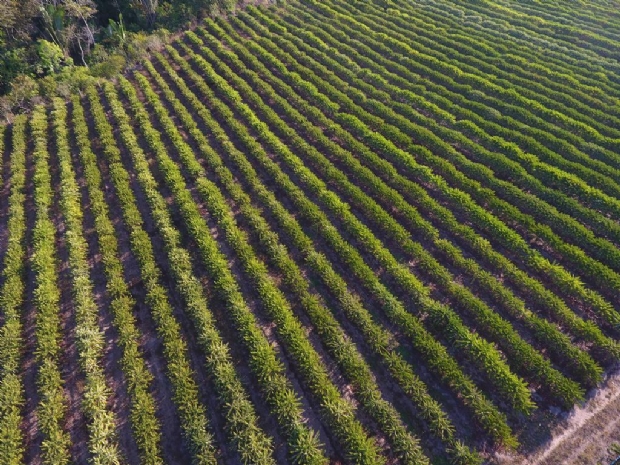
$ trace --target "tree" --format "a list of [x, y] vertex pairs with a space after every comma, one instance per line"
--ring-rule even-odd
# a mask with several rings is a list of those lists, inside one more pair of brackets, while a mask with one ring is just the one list
[[59, 70], [62, 65], [63, 59], [64, 58], [62, 49], [55, 43], [42, 39], [37, 42], [37, 51], [39, 58], [38, 68], [40, 73], [53, 73]]
[[95, 35], [89, 21], [97, 12], [96, 6], [93, 0], [38, 0], [40, 4], [40, 16], [46, 37], [61, 47], [67, 57], [74, 51], [79, 51], [82, 62], [86, 66], [85, 57], [95, 43]]
[[152, 28], [155, 23], [157, 16], [158, 0], [134, 0], [133, 3], [134, 7], [139, 10], [141, 14], [144, 18], [146, 22], [147, 28]]
[[37, 15], [38, 9], [37, 0], [2, 0], [0, 3], [0, 29], [4, 35], [4, 39], [8, 42], [22, 41], [28, 39], [33, 30], [33, 18]]

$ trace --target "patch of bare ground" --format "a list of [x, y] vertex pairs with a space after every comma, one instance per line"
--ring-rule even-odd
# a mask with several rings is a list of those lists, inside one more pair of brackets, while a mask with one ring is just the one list
[[36, 410], [40, 400], [37, 387], [37, 366], [35, 354], [36, 344], [36, 309], [33, 301], [35, 286], [35, 273], [31, 265], [31, 259], [33, 252], [33, 232], [36, 219], [36, 211], [34, 201], [34, 186], [33, 182], [34, 166], [32, 151], [34, 142], [29, 138], [26, 148], [26, 164], [25, 201], [24, 205], [26, 221], [25, 241], [26, 247], [26, 268], [24, 276], [25, 288], [25, 301], [22, 313], [23, 341], [23, 353], [21, 369], [24, 388], [24, 396], [26, 400], [23, 411], [23, 418], [22, 427], [24, 431], [25, 462], [31, 465], [38, 465], [42, 463], [41, 448], [43, 437], [38, 427]]
[[[157, 409], [156, 413], [161, 427], [162, 445], [162, 457], [166, 463], [191, 463], [191, 458], [186, 443], [183, 439], [177, 409], [173, 401], [173, 390], [166, 373], [166, 362], [163, 353], [163, 344], [156, 331], [156, 325], [146, 301], [146, 291], [141, 278], [139, 265], [131, 250], [130, 237], [122, 217], [122, 210], [116, 195], [107, 165], [101, 156], [99, 160], [99, 167], [102, 177], [102, 188], [114, 228], [118, 243], [120, 259], [124, 270], [125, 279], [135, 303], [134, 310], [135, 323], [142, 336], [139, 342], [141, 351], [148, 369], [153, 377], [151, 384], [151, 390]], [[88, 119], [89, 129], [93, 138], [93, 150], [97, 153], [102, 153], [102, 149], [97, 138], [92, 119]], [[84, 199], [88, 198], [84, 182], [82, 167], [77, 163], [76, 170], [80, 180]]]
[[610, 462], [618, 453], [616, 447], [620, 437], [620, 367], [616, 365], [599, 388], [591, 390], [585, 402], [576, 406], [568, 413], [545, 412], [545, 416], [528, 428], [524, 428], [522, 435], [522, 449], [518, 454], [497, 453], [489, 458], [489, 463], [496, 465], [591, 465]]
[[[283, 462], [287, 461], [286, 441], [281, 435], [274, 417], [259, 390], [254, 388], [255, 382], [251, 370], [246, 362], [239, 363], [238, 360], [248, 360], [247, 353], [239, 341], [232, 325], [224, 323], [227, 321], [225, 303], [215, 297], [211, 307], [221, 334], [230, 347], [232, 357], [236, 362], [237, 371], [255, 406], [263, 429], [274, 437], [276, 450], [276, 459]], [[305, 396], [301, 395], [310, 426], [318, 432], [327, 452], [336, 463], [340, 460], [330, 442], [317, 414], [312, 411]], [[175, 92], [177, 98], [191, 108], [189, 104], [169, 77], [164, 69], [155, 61], [154, 66]], [[194, 262], [196, 273], [204, 282], [208, 282], [206, 271], [197, 258]], [[217, 240], [217, 229], [203, 208], [203, 215], [207, 220], [213, 235]], [[304, 394], [295, 376], [291, 374], [289, 377], [296, 392]], [[269, 340], [275, 342], [273, 335], [267, 324], [263, 324], [262, 327]], [[221, 249], [229, 258], [231, 253], [225, 243], [220, 242]], [[281, 358], [286, 367], [286, 371], [290, 374], [291, 370], [288, 360], [280, 354]], [[187, 78], [171, 59], [171, 64], [181, 77]], [[252, 299], [246, 300], [251, 310], [255, 309], [256, 303]], [[209, 138], [209, 132], [199, 120], [198, 125]], [[236, 267], [233, 271], [237, 278], [240, 272]], [[194, 247], [189, 240], [188, 247]], [[191, 88], [191, 80], [186, 81]], [[170, 111], [170, 106], [162, 99]], [[230, 259], [230, 264], [234, 263], [234, 259]], [[186, 233], [183, 240], [188, 240]], [[242, 286], [242, 292], [246, 289]], [[278, 352], [280, 347], [276, 346]]]
[[[88, 246], [88, 258], [95, 302], [99, 310], [99, 325], [104, 334], [105, 342], [104, 356], [102, 363], [110, 391], [109, 406], [114, 414], [116, 421], [117, 435], [122, 455], [130, 465], [139, 463], [139, 457], [137, 445], [131, 432], [130, 415], [130, 401], [127, 390], [127, 384], [120, 363], [122, 355], [122, 350], [118, 343], [118, 334], [112, 323], [113, 317], [110, 311], [110, 298], [106, 291], [106, 279], [104, 267], [100, 253], [97, 234], [95, 228], [95, 220], [90, 207], [90, 203], [83, 171], [83, 166], [77, 162], [74, 166], [77, 182], [80, 189], [83, 218], [82, 231]], [[78, 160], [78, 148], [73, 144], [71, 148], [73, 160]]]
[[249, 5], [266, 6], [272, 6], [276, 4], [276, 0], [247, 0], [240, 2], [240, 3], [237, 7], [237, 9], [242, 9]]
[[56, 232], [56, 247], [58, 286], [60, 293], [61, 343], [63, 355], [60, 360], [60, 369], [64, 384], [65, 397], [67, 401], [67, 411], [65, 421], [65, 429], [69, 432], [71, 439], [71, 445], [70, 452], [73, 460], [78, 463], [85, 462], [89, 459], [87, 420], [81, 407], [84, 391], [85, 380], [80, 367], [76, 338], [76, 318], [72, 292], [71, 275], [66, 238], [66, 227], [60, 208], [60, 183], [58, 165], [53, 137], [48, 137], [49, 164], [53, 193], [53, 200], [49, 213]]

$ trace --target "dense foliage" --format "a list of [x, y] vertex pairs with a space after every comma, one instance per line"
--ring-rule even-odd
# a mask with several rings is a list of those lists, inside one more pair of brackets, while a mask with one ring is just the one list
[[14, 91], [10, 98], [3, 99], [0, 103], [0, 110], [4, 111], [25, 109], [25, 101], [49, 88], [52, 79], [47, 80], [47, 89], [37, 90], [37, 84], [31, 79], [49, 76], [64, 82], [71, 81], [70, 74], [74, 65], [90, 67], [90, 73], [95, 76], [112, 77], [134, 62], [147, 56], [150, 50], [157, 47], [160, 39], [165, 38], [168, 30], [178, 30], [214, 13], [233, 11], [242, 0], [26, 0], [3, 0], [0, 4], [0, 96]]
[[[2, 41], [37, 40], [35, 62], [15, 53], [4, 62], [36, 66], [31, 75], [68, 72], [67, 59], [80, 55], [104, 81], [80, 80], [79, 91], [37, 102], [32, 113], [0, 128], [0, 410], [0, 462], [135, 464], [193, 463], [295, 464], [480, 464], [489, 450], [518, 448], [521, 440], [546, 424], [540, 419], [583, 400], [620, 358], [620, 15], [604, 0], [587, 3], [498, 1], [402, 0], [381, 1], [297, 0], [276, 7], [251, 6], [228, 17], [206, 18], [213, 2], [83, 1], [33, 2], [20, 10], [10, 1], [0, 11], [5, 18]], [[99, 40], [130, 54], [126, 34], [204, 16], [199, 26], [152, 52], [150, 60], [123, 75], [98, 67]], [[20, 21], [31, 21], [37, 32], [19, 30]]]

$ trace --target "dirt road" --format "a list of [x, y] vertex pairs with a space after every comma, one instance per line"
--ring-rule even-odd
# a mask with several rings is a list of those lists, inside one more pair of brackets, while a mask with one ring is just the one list
[[620, 454], [620, 368], [608, 377], [601, 387], [593, 391], [584, 405], [575, 407], [571, 413], [552, 431], [551, 439], [527, 456], [518, 454], [497, 454], [490, 462], [499, 465], [589, 465], [608, 464]]

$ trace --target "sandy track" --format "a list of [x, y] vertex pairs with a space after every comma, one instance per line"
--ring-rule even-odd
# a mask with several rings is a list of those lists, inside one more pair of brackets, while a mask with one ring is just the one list
[[591, 393], [584, 405], [576, 406], [552, 433], [551, 439], [527, 456], [521, 455], [499, 454], [491, 462], [500, 465], [590, 465], [610, 463], [618, 453], [610, 450], [613, 443], [620, 444], [620, 369], [616, 369], [607, 379], [602, 386]]

